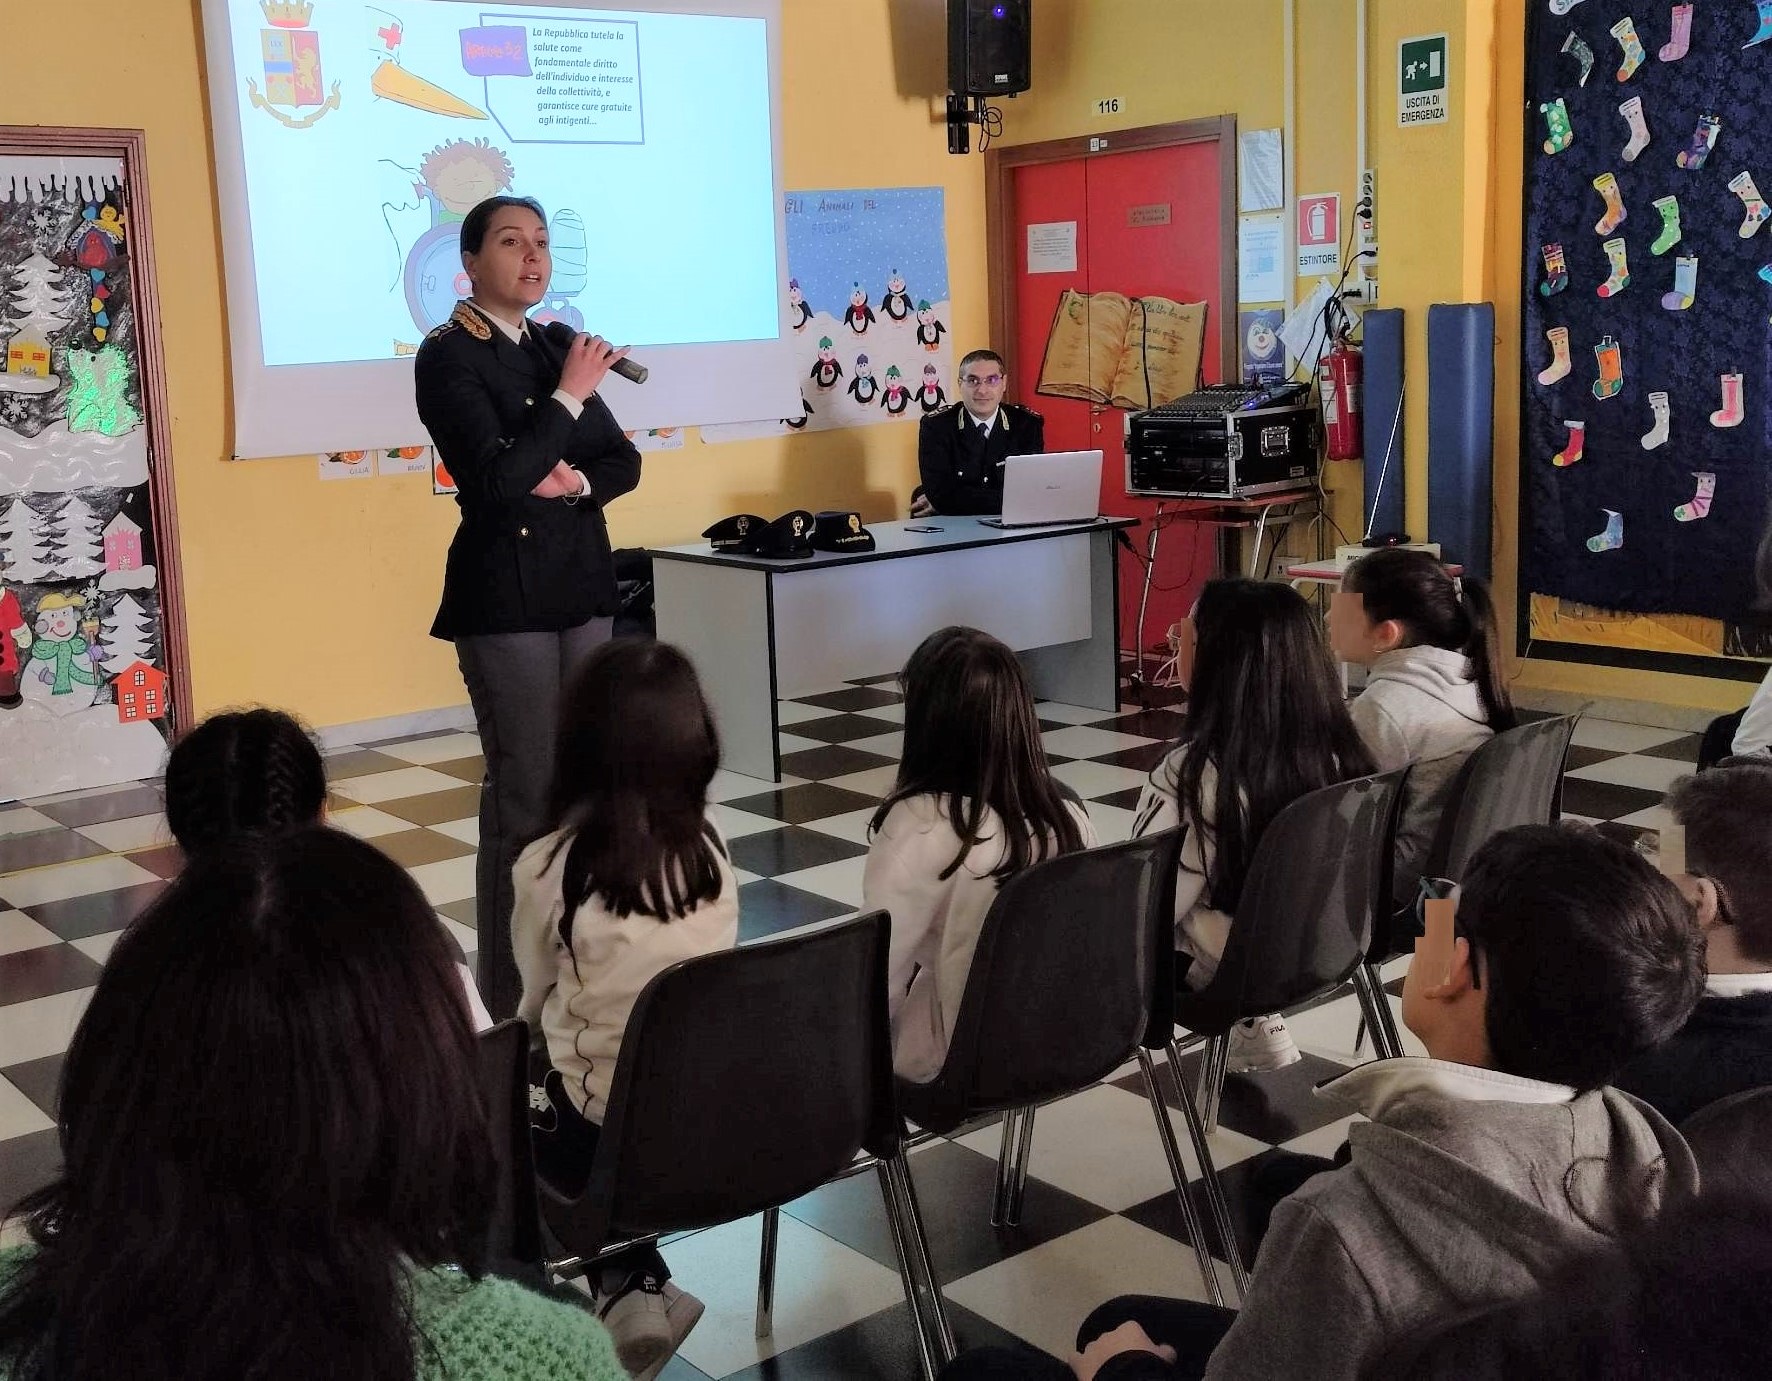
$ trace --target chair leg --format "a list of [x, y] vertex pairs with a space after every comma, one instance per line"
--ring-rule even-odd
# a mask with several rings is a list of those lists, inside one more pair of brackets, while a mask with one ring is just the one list
[[1002, 1225], [1012, 1227], [1020, 1224], [1031, 1157], [1031, 1149], [1037, 1108], [1030, 1106], [1022, 1111], [1012, 1176], [1009, 1185], [1009, 1195], [1003, 1211]]
[[[1205, 1047], [1198, 1079], [1197, 1096], [1199, 1120], [1208, 1135], [1217, 1129], [1217, 1116], [1228, 1056], [1228, 1034], [1212, 1038]], [[1179, 1065], [1175, 1065], [1176, 1077], [1180, 1080]]]
[[[1181, 1071], [1179, 1045], [1172, 1041], [1168, 1048], [1170, 1072], [1201, 1170], [1207, 1200], [1225, 1257], [1230, 1266], [1240, 1300], [1247, 1300], [1249, 1285], [1225, 1195], [1211, 1153], [1208, 1141], [1209, 1130], [1202, 1114], [1191, 1102]], [[1208, 1058], [1215, 1047], [1222, 1050], [1225, 1044], [1222, 1038], [1209, 1044], [1207, 1051]], [[1218, 1082], [1222, 1083], [1222, 1055]]]
[[1367, 1025], [1363, 1009], [1358, 1020], [1354, 1045], [1354, 1055], [1359, 1055], [1363, 1048], [1367, 1032]]
[[1159, 1138], [1172, 1175], [1185, 1229], [1193, 1245], [1210, 1304], [1223, 1306], [1223, 1299], [1217, 1274], [1198, 1213], [1188, 1192], [1186, 1171], [1156, 1076], [1155, 1068], [1149, 1051], [1141, 1047], [1137, 1053], [1150, 1104], [1158, 1125]]
[[772, 1336], [773, 1311], [779, 1231], [780, 1209], [772, 1207], [764, 1212], [763, 1217], [755, 1327], [755, 1337], [760, 1339]]
[[1379, 975], [1370, 963], [1363, 963], [1355, 969], [1353, 977], [1365, 1024], [1371, 1031], [1375, 1054], [1379, 1058], [1400, 1058], [1404, 1052], [1399, 1032]]
[[[887, 1210], [905, 1276], [905, 1283], [927, 1377], [954, 1358], [957, 1348], [938, 1279], [934, 1271], [915, 1188], [906, 1157], [902, 1149], [880, 1163], [883, 1188], [887, 1196]], [[926, 1311], [915, 1296], [926, 1292]]]
[[936, 1359], [931, 1340], [931, 1328], [925, 1316], [922, 1303], [923, 1287], [914, 1269], [912, 1252], [907, 1240], [907, 1230], [902, 1218], [896, 1186], [889, 1162], [883, 1159], [876, 1161], [875, 1168], [879, 1179], [886, 1216], [900, 1268], [901, 1278], [917, 1344], [922, 1381], [933, 1381], [941, 1363]]
[[1031, 1109], [1009, 1109], [1003, 1115], [994, 1197], [990, 1220], [992, 1227], [1000, 1227], [1005, 1224], [1013, 1194], [1013, 1184], [1015, 1173], [1015, 1159], [1019, 1143], [1019, 1128], [1024, 1111], [1031, 1116]]

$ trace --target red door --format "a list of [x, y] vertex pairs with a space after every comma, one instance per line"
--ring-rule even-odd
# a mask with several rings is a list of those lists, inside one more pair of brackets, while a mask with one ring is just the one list
[[[1159, 296], [1208, 305], [1202, 365], [1205, 382], [1220, 382], [1221, 341], [1227, 306], [1222, 300], [1221, 258], [1232, 250], [1222, 244], [1220, 147], [1214, 140], [1016, 167], [1013, 171], [1013, 240], [1020, 258], [1016, 278], [1014, 395], [1044, 414], [1047, 449], [1103, 449], [1102, 512], [1144, 519], [1129, 535], [1144, 552], [1156, 501], [1129, 497], [1125, 492], [1124, 411], [1075, 399], [1035, 394], [1048, 331], [1063, 290]], [[1200, 587], [1214, 570], [1213, 530], [1178, 521], [1164, 528], [1144, 632], [1146, 646], [1161, 643], [1169, 625], [1189, 611]], [[1027, 273], [1027, 226], [1068, 220], [1077, 224], [1077, 268], [1069, 273]], [[1126, 650], [1135, 647], [1143, 566], [1123, 553], [1121, 575], [1121, 644]]]

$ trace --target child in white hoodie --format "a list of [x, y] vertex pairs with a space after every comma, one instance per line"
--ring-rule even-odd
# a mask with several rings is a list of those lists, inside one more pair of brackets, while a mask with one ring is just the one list
[[[544, 1035], [551, 1067], [545, 1082], [549, 1106], [538, 1118], [533, 1134], [538, 1170], [566, 1193], [583, 1188], [595, 1153], [624, 1034], [636, 1000], [651, 979], [677, 962], [734, 947], [737, 941], [738, 889], [725, 844], [708, 813], [707, 791], [720, 759], [716, 732], [694, 671], [682, 653], [666, 643], [619, 639], [595, 650], [563, 695], [547, 833], [524, 850], [514, 867], [513, 948], [523, 986], [518, 1015]], [[703, 1310], [699, 1301], [667, 1284], [668, 1273], [656, 1250], [640, 1249], [606, 1260], [597, 1281], [598, 1309], [630, 1374], [655, 1376]]]
[[1483, 582], [1471, 575], [1456, 581], [1437, 558], [1423, 551], [1396, 548], [1377, 551], [1351, 564], [1331, 605], [1328, 634], [1336, 657], [1369, 669], [1368, 685], [1351, 706], [1351, 716], [1383, 772], [1414, 762], [1399, 826], [1394, 895], [1400, 907], [1411, 903], [1457, 772], [1468, 754], [1495, 734], [1516, 726], [1516, 716], [1504, 681], [1493, 604]]
[[1012, 650], [975, 628], [949, 627], [931, 635], [914, 651], [901, 676], [906, 702], [904, 745], [896, 784], [873, 818], [863, 886], [865, 909], [887, 909], [891, 919], [888, 978], [896, 1073], [907, 1080], [927, 1082], [940, 1072], [983, 922], [1003, 880], [1046, 858], [1092, 846], [1098, 841], [1083, 806], [1050, 774], [1030, 687]]

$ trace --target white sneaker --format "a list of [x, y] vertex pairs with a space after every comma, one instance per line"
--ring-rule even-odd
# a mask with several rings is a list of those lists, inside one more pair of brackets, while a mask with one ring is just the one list
[[1258, 1073], [1275, 1071], [1297, 1062], [1301, 1057], [1282, 1018], [1276, 1014], [1239, 1022], [1230, 1031], [1226, 1068], [1228, 1073]]
[[599, 1296], [597, 1312], [615, 1345], [618, 1360], [631, 1377], [657, 1373], [675, 1352], [664, 1287], [652, 1275], [636, 1273], [616, 1292]]

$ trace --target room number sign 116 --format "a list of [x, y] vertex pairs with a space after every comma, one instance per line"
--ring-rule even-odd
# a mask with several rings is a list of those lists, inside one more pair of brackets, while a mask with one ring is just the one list
[[1098, 116], [1108, 116], [1122, 114], [1125, 108], [1123, 98], [1117, 97], [1109, 97], [1095, 100], [1091, 107], [1091, 113]]

